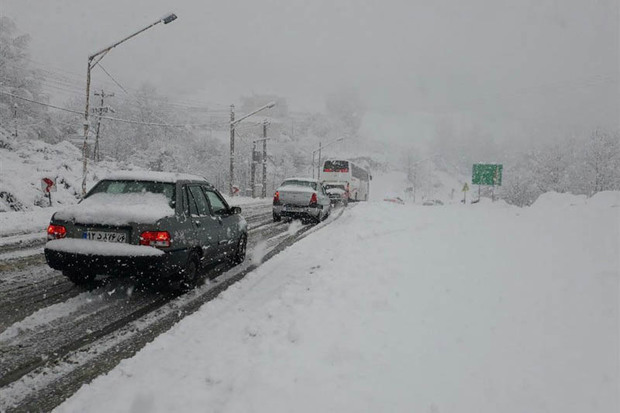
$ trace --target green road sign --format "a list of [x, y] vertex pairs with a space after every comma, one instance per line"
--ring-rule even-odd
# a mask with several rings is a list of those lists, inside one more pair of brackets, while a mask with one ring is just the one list
[[472, 184], [481, 185], [491, 185], [500, 186], [502, 182], [502, 177], [503, 165], [499, 164], [474, 164], [473, 167], [472, 180]]

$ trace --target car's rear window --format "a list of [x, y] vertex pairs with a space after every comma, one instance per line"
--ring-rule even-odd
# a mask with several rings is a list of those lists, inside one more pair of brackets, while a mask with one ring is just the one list
[[118, 194], [141, 193], [148, 193], [163, 194], [167, 199], [170, 207], [175, 208], [175, 183], [170, 183], [147, 181], [115, 180], [103, 180], [98, 183], [95, 186], [87, 196], [91, 196], [97, 193]]
[[297, 186], [309, 187], [316, 191], [317, 186], [316, 182], [307, 181], [299, 180], [287, 180], [283, 182], [281, 186], [290, 186], [288, 185]]
[[345, 189], [345, 185], [343, 184], [325, 184], [324, 187], [327, 190], [335, 188], [344, 190]]

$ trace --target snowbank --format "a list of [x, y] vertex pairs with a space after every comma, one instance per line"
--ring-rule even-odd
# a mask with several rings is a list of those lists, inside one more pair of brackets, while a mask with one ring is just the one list
[[446, 206], [437, 208], [366, 203], [347, 209], [343, 217], [286, 250], [145, 347], [136, 356], [120, 363], [114, 370], [88, 384], [57, 409], [61, 412], [98, 411], [339, 412], [570, 412], [619, 412], [619, 313], [618, 296], [620, 263], [617, 208], [595, 208], [586, 204], [578, 208], [550, 208], [544, 197], [541, 205], [528, 209], [498, 207], [492, 204]]
[[[80, 150], [70, 143], [65, 141], [53, 145], [36, 140], [12, 141], [10, 148], [0, 148], [0, 212], [21, 211], [35, 211], [49, 206], [49, 201], [41, 188], [41, 180], [46, 177], [56, 181], [56, 191], [51, 193], [53, 207], [74, 204], [80, 200], [82, 177], [82, 156]], [[121, 169], [115, 162], [103, 161], [98, 163], [90, 163], [87, 184], [88, 189], [103, 176], [114, 170]]]
[[[588, 200], [588, 204], [597, 207], [611, 207], [620, 208], [620, 191], [605, 191], [597, 193]], [[620, 211], [617, 212], [620, 214]]]
[[568, 193], [547, 192], [540, 195], [533, 205], [536, 208], [550, 208], [567, 207], [574, 206], [585, 205], [587, 198], [585, 195], [575, 195]]
[[40, 232], [44, 234], [52, 216], [57, 210], [57, 208], [42, 208], [31, 211], [9, 212], [0, 213], [0, 237], [21, 234]]

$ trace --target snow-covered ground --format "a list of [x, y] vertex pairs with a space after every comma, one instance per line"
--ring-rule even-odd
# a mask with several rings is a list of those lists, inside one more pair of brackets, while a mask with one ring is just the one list
[[313, 233], [272, 259], [119, 366], [85, 386], [56, 410], [63, 412], [160, 412], [183, 411], [243, 412], [577, 412], [619, 412], [619, 351], [620, 193], [601, 193], [590, 199], [546, 193], [531, 208], [521, 209], [500, 202], [430, 207], [373, 202], [347, 209], [339, 220]]

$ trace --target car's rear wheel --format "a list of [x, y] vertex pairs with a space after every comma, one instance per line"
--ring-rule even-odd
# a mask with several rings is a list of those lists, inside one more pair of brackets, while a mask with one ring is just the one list
[[276, 222], [280, 222], [282, 219], [281, 215], [275, 214], [277, 213], [273, 212], [273, 221]]
[[324, 218], [323, 217], [323, 212], [321, 209], [318, 214], [314, 219], [313, 217], [313, 222], [317, 224], [321, 222]]
[[243, 234], [239, 239], [236, 250], [231, 259], [231, 262], [236, 265], [236, 264], [240, 264], [245, 260], [247, 248], [247, 235]]
[[184, 291], [188, 291], [195, 288], [198, 281], [199, 260], [197, 255], [195, 253], [191, 253], [189, 257], [186, 265], [181, 271], [181, 278], [179, 286], [179, 290]]
[[73, 284], [78, 285], [87, 285], [93, 282], [96, 276], [91, 273], [83, 271], [71, 270], [64, 270], [63, 275], [67, 277]]

